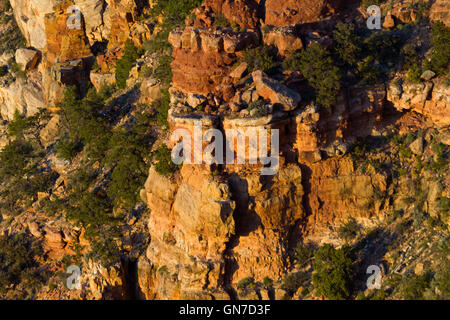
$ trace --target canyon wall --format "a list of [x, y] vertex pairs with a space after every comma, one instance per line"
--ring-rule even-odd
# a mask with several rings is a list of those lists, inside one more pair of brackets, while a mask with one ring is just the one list
[[[252, 129], [279, 130], [280, 153], [277, 175], [261, 176], [262, 164], [185, 164], [171, 177], [161, 174], [152, 166], [140, 195], [150, 211], [145, 223], [149, 242], [144, 254], [109, 268], [92, 263], [85, 281], [89, 283], [91, 293], [88, 298], [127, 298], [123, 288], [131, 281], [129, 268], [136, 267], [137, 298], [156, 299], [238, 299], [238, 283], [247, 277], [262, 283], [266, 277], [279, 282], [290, 270], [290, 253], [300, 242], [337, 243], [329, 232], [351, 216], [363, 225], [371, 226], [382, 220], [391, 206], [383, 200], [390, 192], [390, 177], [375, 169], [361, 172], [349, 154], [353, 144], [360, 138], [383, 135], [383, 128], [410, 113], [419, 114], [425, 118], [428, 126], [443, 130], [450, 125], [450, 88], [444, 77], [434, 77], [416, 84], [408, 83], [401, 76], [389, 83], [370, 86], [359, 83], [339, 90], [336, 103], [327, 109], [305, 99], [305, 77], [299, 73], [285, 70], [272, 77], [259, 70], [251, 70], [249, 65], [241, 60], [244, 51], [265, 44], [274, 45], [282, 57], [288, 56], [290, 49], [302, 49], [314, 42], [330, 43], [330, 37], [321, 35], [330, 20], [351, 13], [343, 1], [206, 0], [203, 6], [195, 10], [195, 17], [187, 19], [185, 27], [172, 30], [168, 39], [173, 48], [171, 68], [173, 79], [169, 92], [168, 132], [158, 137], [158, 143], [173, 147], [180, 141], [169, 141], [170, 135], [181, 128], [193, 136], [195, 123], [201, 122], [204, 131], [215, 128], [227, 139], [233, 130], [248, 131]], [[91, 82], [98, 89], [105, 83], [114, 83], [115, 64], [122, 55], [125, 41], [130, 38], [138, 45], [151, 38], [152, 27], [138, 18], [145, 2], [126, 0], [11, 0], [16, 20], [30, 48], [38, 53], [39, 59], [28, 72], [28, 78], [0, 86], [1, 117], [11, 121], [16, 110], [28, 115], [35, 114], [40, 107], [51, 108], [61, 99], [65, 88], [75, 85], [81, 94]], [[86, 243], [81, 230], [71, 230], [68, 225], [52, 225], [32, 210], [20, 226], [29, 229], [34, 236], [44, 241], [47, 255], [55, 260], [72, 253], [71, 243]], [[73, 13], [67, 10], [74, 5], [81, 7], [82, 29], [69, 29], [66, 22]], [[433, 19], [442, 19], [448, 24], [447, 7], [437, 0], [431, 10]], [[213, 23], [220, 14], [238, 27], [217, 26]], [[255, 298], [270, 299], [273, 294], [264, 288]], [[155, 79], [145, 79], [151, 88], [161, 86]], [[26, 219], [34, 216], [32, 224]]]

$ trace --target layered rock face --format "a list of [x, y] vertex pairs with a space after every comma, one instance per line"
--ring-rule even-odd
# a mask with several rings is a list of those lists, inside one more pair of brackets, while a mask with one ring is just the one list
[[[152, 241], [148, 248], [146, 258], [151, 261], [152, 267], [142, 267], [143, 271], [139, 275], [142, 288], [147, 288], [146, 297], [159, 299], [208, 298], [212, 296], [219, 299], [232, 296], [231, 285], [235, 285], [237, 280], [251, 276], [260, 280], [269, 275], [282, 275], [286, 262], [286, 253], [291, 229], [304, 215], [301, 202], [303, 191], [301, 184], [301, 169], [296, 166], [286, 166], [272, 181], [261, 179], [259, 171], [236, 174], [230, 171], [228, 176], [213, 177], [207, 168], [184, 165], [178, 181], [173, 181], [161, 176], [151, 169], [143, 196], [146, 200], [152, 213], [149, 224]], [[150, 287], [144, 285], [150, 278], [152, 283]], [[146, 265], [145, 259], [138, 263]], [[273, 211], [281, 214], [274, 215]]]
[[435, 123], [440, 126], [445, 126], [450, 124], [450, 89], [445, 79], [436, 79], [432, 81], [417, 83], [402, 83], [398, 80], [394, 80], [389, 87], [387, 99], [393, 103], [394, 107], [401, 111], [404, 110], [411, 110], [424, 115], [431, 119]]
[[319, 1], [309, 0], [301, 1], [291, 0], [287, 1], [267, 0], [265, 3], [265, 23], [269, 25], [278, 26], [285, 26], [303, 23], [308, 23], [320, 21], [323, 16], [334, 13], [341, 5], [342, 1], [338, 0], [330, 0]]
[[39, 50], [43, 50], [47, 44], [46, 29], [44, 20], [46, 15], [53, 12], [53, 8], [58, 1], [54, 0], [35, 1], [25, 0], [11, 0], [11, 6], [13, 7], [16, 20], [21, 30], [29, 45]]
[[8, 120], [12, 120], [17, 109], [22, 114], [29, 116], [36, 114], [40, 108], [45, 108], [44, 98], [43, 100], [42, 82], [40, 75], [36, 72], [31, 73], [27, 79], [19, 79], [11, 83], [5, 82], [0, 85], [0, 112], [1, 118]]
[[195, 166], [185, 166], [181, 173], [181, 183], [175, 183], [151, 170], [147, 183], [144, 196], [152, 211], [148, 227], [152, 236], [152, 240], [147, 250], [147, 258], [151, 261], [154, 275], [152, 287], [148, 288], [147, 298], [166, 299], [178, 299], [183, 297], [200, 298], [205, 295], [205, 291], [220, 289], [224, 264], [222, 255], [230, 238], [235, 232], [235, 224], [232, 216], [236, 205], [232, 199], [228, 184], [213, 179], [207, 171]]
[[217, 14], [222, 14], [228, 21], [233, 22], [243, 28], [254, 28], [258, 25], [259, 21], [259, 1], [251, 0], [207, 0], [203, 3], [205, 7], [209, 7]]
[[430, 11], [430, 19], [433, 20], [437, 21], [438, 20], [443, 22], [446, 26], [450, 26], [450, 9], [448, 3], [448, 1], [444, 0], [436, 0], [432, 5]]
[[[182, 129], [194, 135], [196, 121], [202, 123], [202, 136], [207, 129], [220, 129], [226, 140], [232, 130], [243, 132], [253, 129], [279, 130], [280, 142], [280, 155], [278, 173], [273, 176], [261, 176], [261, 164], [250, 164], [249, 153], [245, 154], [246, 164], [228, 163], [222, 171], [215, 173], [213, 167], [204, 165], [183, 165], [181, 173], [172, 180], [157, 173], [152, 168], [142, 194], [152, 213], [148, 227], [152, 238], [146, 257], [141, 259], [139, 279], [146, 297], [163, 299], [235, 297], [234, 290], [240, 280], [251, 277], [260, 282], [266, 277], [281, 279], [288, 265], [288, 253], [296, 243], [296, 239], [307, 227], [311, 240], [325, 229], [350, 216], [364, 220], [378, 214], [372, 201], [374, 193], [386, 191], [386, 178], [381, 175], [360, 174], [356, 172], [351, 161], [335, 158], [328, 161], [320, 161], [324, 157], [346, 154], [349, 142], [357, 137], [369, 135], [380, 120], [385, 98], [385, 87], [375, 88], [357, 88], [341, 99], [331, 112], [322, 111], [312, 106], [273, 113], [268, 115], [239, 118], [234, 116], [188, 115], [178, 114], [176, 108], [169, 112], [170, 132]], [[185, 147], [193, 146], [193, 142], [185, 140]], [[362, 187], [366, 193], [359, 192]]]
[[206, 95], [211, 92], [215, 91], [217, 86], [221, 84], [223, 80], [229, 73], [236, 58], [236, 53], [258, 43], [259, 41], [257, 33], [253, 31], [241, 33], [236, 33], [231, 30], [216, 30], [208, 28], [198, 28], [188, 27], [183, 30], [179, 29], [172, 31], [169, 37], [170, 42], [174, 48], [172, 67], [173, 73], [173, 86], [181, 91], [202, 94]]
[[[97, 57], [101, 72], [96, 79], [105, 73], [109, 76], [114, 73], [115, 62], [121, 57], [124, 43], [130, 35], [137, 44], [149, 39], [151, 31], [145, 23], [137, 21], [138, 15], [142, 10], [144, 3], [128, 0], [118, 1], [90, 0], [42, 1], [12, 0], [11, 4], [14, 10], [15, 17], [28, 45], [36, 49], [42, 53], [42, 62], [39, 67], [43, 81], [43, 99], [47, 106], [52, 106], [60, 97], [65, 87], [75, 84], [82, 93], [84, 84], [88, 82], [94, 54], [103, 43], [107, 43], [106, 53]], [[75, 81], [64, 82], [63, 78], [75, 78]], [[111, 84], [111, 80], [101, 80], [102, 84]], [[61, 77], [62, 72], [66, 75]]]
[[137, 17], [136, 14], [138, 7], [134, 1], [126, 0], [117, 1], [99, 0], [71, 0], [67, 1], [47, 0], [42, 1], [28, 0], [11, 0], [11, 2], [17, 22], [30, 46], [42, 51], [50, 43], [57, 43], [58, 38], [48, 37], [46, 32], [48, 23], [45, 21], [48, 15], [65, 15], [66, 19], [64, 23], [67, 27], [67, 19], [71, 16], [75, 17], [76, 12], [68, 10], [73, 6], [77, 7], [81, 10], [82, 23], [85, 24], [86, 36], [91, 46], [98, 41], [111, 40], [111, 47], [122, 44], [128, 36], [130, 31], [128, 23], [133, 23]]
[[310, 175], [308, 183], [311, 187], [308, 199], [308, 205], [312, 213], [308, 218], [305, 228], [305, 239], [315, 240], [319, 242], [326, 242], [330, 240], [324, 235], [340, 221], [353, 217], [365, 225], [370, 225], [370, 220], [375, 220], [383, 215], [380, 208], [385, 204], [380, 200], [375, 200], [387, 191], [387, 177], [377, 172], [362, 174], [355, 169], [354, 164], [350, 159], [344, 159], [334, 158], [315, 163], [310, 166]]
[[[194, 137], [197, 123], [202, 123], [202, 137], [208, 129], [214, 129], [226, 139], [236, 132], [247, 133], [253, 130], [266, 130], [269, 135], [276, 130], [279, 134], [279, 155], [276, 175], [261, 175], [264, 164], [254, 162], [249, 152], [244, 154], [245, 163], [183, 164], [173, 177], [161, 175], [152, 166], [140, 195], [151, 213], [143, 219], [147, 225], [145, 236], [151, 240], [145, 254], [136, 254], [137, 266], [128, 261], [105, 268], [92, 262], [87, 265], [83, 281], [89, 284], [89, 299], [126, 299], [127, 276], [136, 271], [137, 298], [150, 299], [237, 299], [238, 282], [249, 278], [262, 283], [266, 277], [279, 282], [292, 270], [291, 252], [300, 242], [331, 243], [337, 240], [329, 237], [330, 231], [348, 218], [355, 218], [361, 225], [372, 226], [382, 219], [389, 206], [386, 202], [391, 177], [372, 169], [361, 173], [348, 155], [353, 142], [360, 138], [381, 134], [386, 109], [409, 110], [426, 116], [434, 127], [450, 125], [450, 91], [445, 79], [440, 78], [412, 84], [401, 81], [372, 86], [354, 85], [339, 92], [336, 103], [327, 109], [304, 101], [305, 77], [299, 72], [283, 71], [272, 77], [259, 70], [253, 71], [246, 62], [239, 61], [243, 51], [263, 44], [277, 47], [279, 56], [285, 57], [315, 41], [332, 45], [331, 38], [307, 33], [314, 23], [325, 20], [340, 10], [345, 1], [206, 0], [203, 6], [195, 10], [196, 17], [187, 22], [187, 27], [173, 30], [168, 39], [174, 50], [172, 63], [173, 81], [170, 89], [169, 132], [157, 138], [172, 149], [179, 141], [166, 141], [179, 128]], [[16, 109], [30, 116], [41, 107], [52, 106], [61, 99], [65, 88], [75, 85], [80, 93], [85, 92], [90, 80], [97, 89], [114, 82], [115, 61], [123, 54], [123, 44], [129, 37], [138, 44], [149, 38], [152, 27], [137, 21], [143, 5], [141, 1], [123, 0], [11, 0], [19, 24], [30, 46], [43, 53], [19, 52], [17, 59], [28, 72], [28, 78], [0, 87], [0, 111], [2, 119], [11, 120]], [[72, 244], [89, 245], [81, 231], [64, 224], [54, 224], [30, 210], [15, 230], [30, 230], [34, 237], [43, 241], [45, 254], [56, 260], [73, 253]], [[143, 79], [141, 102], [150, 103], [161, 98], [161, 85], [153, 78]], [[69, 29], [66, 22], [75, 13], [68, 10], [73, 5], [80, 6], [82, 29]], [[40, 133], [45, 147], [58, 127], [59, 120], [55, 116]], [[436, 1], [432, 8], [432, 19], [446, 19], [444, 1]], [[221, 15], [240, 28], [216, 27], [214, 19]], [[412, 21], [411, 13], [398, 9], [391, 14]], [[108, 42], [105, 51], [93, 58], [99, 44]], [[272, 294], [262, 288], [258, 298], [268, 299]], [[126, 239], [125, 251], [133, 252], [132, 240]], [[434, 204], [438, 202], [437, 190], [427, 201]], [[193, 140], [183, 140], [186, 149], [194, 145]], [[6, 127], [0, 124], [0, 135], [6, 134]], [[235, 142], [231, 150], [237, 153], [240, 146]], [[99, 68], [90, 72], [95, 59]], [[245, 149], [250, 146], [250, 141], [244, 140]], [[211, 140], [202, 142], [202, 147], [207, 146]], [[256, 152], [262, 148], [260, 140]], [[269, 156], [272, 145], [268, 142]]]
[[[378, 134], [384, 124], [383, 113], [390, 102], [398, 109], [416, 109], [427, 115], [435, 114], [434, 122], [445, 122], [447, 87], [438, 83], [422, 84], [408, 99], [407, 86], [396, 95], [384, 85], [370, 86], [359, 85], [340, 92], [336, 103], [328, 109], [302, 103], [301, 90], [302, 76], [294, 73], [285, 75], [283, 81], [269, 77], [260, 70], [250, 74], [246, 63], [235, 64], [241, 51], [263, 43], [277, 47], [280, 55], [288, 55], [289, 51], [304, 48], [295, 24], [318, 21], [341, 7], [341, 1], [279, 2], [269, 0], [265, 2], [265, 29], [260, 40], [258, 33], [250, 29], [235, 32], [229, 29], [214, 26], [213, 17], [220, 13], [238, 24], [241, 17], [253, 11], [254, 3], [250, 1], [207, 1], [197, 12], [196, 21], [187, 21], [188, 27], [172, 31], [169, 40], [174, 48], [172, 67], [174, 78], [170, 90], [172, 106], [169, 112], [169, 135], [180, 129], [195, 137], [195, 123], [202, 125], [201, 137], [210, 129], [218, 130], [226, 140], [236, 131], [247, 133], [254, 129], [278, 130], [280, 155], [278, 173], [273, 176], [261, 176], [262, 164], [252, 164], [249, 152], [244, 154], [245, 164], [231, 163], [223, 165], [183, 165], [180, 173], [172, 178], [161, 176], [152, 168], [141, 196], [152, 212], [148, 227], [152, 238], [145, 257], [139, 259], [139, 284], [145, 297], [153, 299], [206, 299], [237, 298], [236, 291], [238, 282], [249, 277], [260, 283], [265, 277], [280, 281], [289, 266], [288, 252], [295, 246], [301, 234], [303, 240], [319, 243], [336, 241], [328, 236], [330, 230], [352, 216], [362, 225], [370, 226], [384, 215], [385, 203], [381, 200], [388, 191], [389, 177], [374, 171], [361, 173], [349, 157], [343, 157], [356, 139]], [[249, 8], [231, 18], [228, 13], [243, 4]], [[241, 109], [243, 105], [250, 105], [264, 101], [258, 110]], [[248, 25], [239, 25], [244, 28], [254, 27], [253, 19], [247, 17]], [[191, 139], [182, 142], [187, 149], [195, 143]], [[180, 141], [169, 141], [168, 145], [172, 148]], [[270, 294], [263, 289], [261, 295], [267, 298]], [[409, 105], [411, 98], [421, 101]], [[246, 140], [244, 144], [247, 149], [251, 143]], [[237, 144], [233, 144], [234, 152], [238, 152]], [[203, 140], [202, 148], [209, 144]]]

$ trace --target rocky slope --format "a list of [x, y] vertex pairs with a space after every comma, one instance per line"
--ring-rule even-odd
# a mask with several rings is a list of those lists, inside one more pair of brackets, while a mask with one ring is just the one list
[[[354, 273], [347, 298], [403, 299], [420, 276], [428, 276], [422, 298], [448, 298], [448, 292], [440, 288], [449, 270], [438, 271], [439, 264], [448, 264], [448, 236], [450, 88], [447, 75], [433, 68], [430, 23], [450, 24], [446, 1], [433, 1], [423, 13], [415, 0], [382, 4], [386, 26], [385, 34], [401, 37], [410, 30], [409, 45], [425, 35], [416, 51], [420, 61], [430, 60], [414, 82], [399, 61], [383, 61], [385, 56], [360, 58], [356, 68], [341, 60], [334, 64], [346, 70], [328, 108], [311, 97], [312, 81], [309, 74], [293, 67], [291, 58], [318, 45], [338, 55], [335, 25], [340, 21], [364, 24], [366, 14], [358, 1], [301, 1], [207, 0], [199, 7], [200, 1], [187, 1], [192, 8], [175, 25], [157, 1], [105, 0], [11, 0], [11, 12], [25, 39], [26, 46], [2, 53], [0, 64], [7, 66], [0, 80], [0, 146], [6, 149], [23, 138], [33, 142], [42, 155], [31, 160], [29, 166], [37, 168], [36, 177], [44, 173], [54, 177], [47, 188], [13, 204], [2, 188], [0, 233], [3, 238], [23, 233], [40, 242], [44, 253], [37, 269], [50, 272], [40, 288], [33, 288], [33, 296], [42, 299], [317, 299], [325, 297], [314, 279], [316, 260], [298, 256], [299, 248], [316, 248], [327, 244], [352, 249]], [[233, 130], [278, 129], [280, 133], [280, 157], [277, 175], [261, 176], [261, 165], [231, 163], [224, 165], [184, 165], [162, 172], [161, 146], [175, 147], [169, 136], [178, 128], [192, 133], [199, 120], [204, 130], [215, 129], [228, 138]], [[83, 137], [83, 148], [67, 159], [62, 159], [60, 146], [79, 123], [67, 123], [67, 119], [78, 119], [63, 107], [71, 101], [64, 93], [70, 86], [85, 105], [95, 105], [95, 122], [107, 121], [108, 131], [93, 131], [100, 143], [109, 147], [97, 160], [90, 152], [94, 143]], [[118, 159], [140, 153], [123, 148], [132, 140], [110, 140], [100, 140], [121, 130], [137, 137], [139, 116], [149, 113], [154, 117], [143, 125], [152, 142], [138, 143], [144, 150], [145, 158], [135, 173], [141, 186], [129, 191], [135, 181], [130, 172], [120, 187], [133, 195], [131, 207], [116, 199], [117, 191], [111, 185], [123, 169]], [[91, 208], [90, 215], [103, 217], [104, 212], [120, 221], [116, 224], [105, 223], [105, 242], [99, 246], [90, 233], [95, 217], [75, 222], [72, 207]], [[383, 266], [383, 290], [366, 290], [366, 268], [372, 264]], [[81, 290], [65, 289], [65, 270], [69, 264], [82, 265]], [[20, 122], [16, 111], [38, 123], [21, 136], [10, 133]], [[366, 81], [363, 74], [374, 71], [363, 64], [373, 65], [387, 75], [374, 82]], [[81, 29], [69, 28], [67, 22], [73, 14], [73, 5], [81, 11]], [[118, 81], [130, 58], [125, 88], [104, 92]], [[111, 242], [118, 249], [107, 263], [94, 254], [108, 250]], [[27, 284], [9, 285], [0, 295], [10, 298]], [[10, 188], [17, 177], [0, 171], [5, 176], [4, 189]], [[99, 91], [100, 98], [91, 98], [91, 87]], [[96, 207], [104, 197], [110, 201], [105, 207]], [[83, 179], [89, 180], [82, 194], [80, 190]], [[79, 171], [96, 173], [86, 179]], [[425, 244], [413, 234], [424, 234]], [[42, 108], [49, 114], [41, 118]], [[93, 112], [91, 106], [81, 112]], [[144, 46], [146, 52], [135, 49]]]

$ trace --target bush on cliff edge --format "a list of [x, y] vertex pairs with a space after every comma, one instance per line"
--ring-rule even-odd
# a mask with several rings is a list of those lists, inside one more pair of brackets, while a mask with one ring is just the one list
[[345, 247], [340, 249], [336, 249], [327, 243], [316, 251], [314, 257], [315, 257], [313, 266], [314, 272], [312, 279], [314, 287], [316, 288], [318, 293], [328, 299], [335, 300], [340, 300], [348, 298], [350, 295], [350, 285], [353, 273], [352, 268], [353, 264], [349, 250]]
[[129, 77], [129, 74], [140, 54], [139, 49], [134, 45], [130, 39], [127, 39], [125, 45], [124, 54], [121, 59], [118, 60], [116, 67], [116, 72], [115, 74], [117, 86], [122, 89], [126, 87], [126, 83]]

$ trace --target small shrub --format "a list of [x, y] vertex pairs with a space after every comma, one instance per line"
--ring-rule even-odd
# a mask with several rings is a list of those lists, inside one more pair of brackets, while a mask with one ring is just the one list
[[120, 207], [131, 210], [140, 199], [139, 193], [140, 187], [144, 184], [146, 174], [149, 166], [148, 151], [151, 147], [153, 139], [148, 132], [149, 125], [146, 117], [141, 114], [136, 114], [136, 119], [132, 128], [128, 130], [122, 128], [118, 128], [113, 131], [108, 143], [108, 150], [104, 159], [105, 164], [112, 167], [111, 180], [109, 184], [108, 193], [116, 207]]
[[450, 28], [445, 26], [442, 22], [438, 21], [434, 24], [432, 31], [433, 55], [432, 53], [431, 65], [434, 71], [435, 71], [439, 74], [444, 75], [448, 73], [450, 61]]
[[226, 28], [224, 27], [229, 27], [230, 25], [229, 21], [228, 21], [224, 15], [219, 13], [215, 17], [215, 24], [219, 27]]
[[383, 64], [386, 65], [390, 63], [395, 63], [401, 56], [402, 41], [401, 37], [397, 33], [388, 31], [380, 31], [371, 33], [369, 37], [364, 40], [365, 53], [367, 51], [374, 61], [378, 61]]
[[383, 80], [383, 74], [381, 71], [380, 66], [375, 64], [375, 61], [373, 56], [368, 56], [357, 63], [357, 74], [363, 81], [364, 82], [368, 84], [375, 84]]
[[111, 175], [111, 181], [108, 189], [108, 193], [116, 207], [120, 207], [131, 210], [141, 198], [139, 193], [140, 189], [145, 182], [145, 177], [149, 167], [144, 160], [141, 155], [132, 154], [132, 153], [130, 154], [126, 154], [118, 160], [116, 166], [115, 166]]
[[30, 126], [30, 122], [17, 110], [15, 110], [14, 116], [13, 118], [8, 125], [8, 135], [14, 137], [23, 137], [25, 130], [27, 130]]
[[93, 238], [100, 235], [99, 231], [102, 225], [112, 224], [117, 220], [111, 215], [112, 211], [112, 207], [107, 198], [104, 195], [87, 192], [82, 195], [81, 201], [77, 201], [76, 205], [68, 208], [67, 218], [86, 228], [86, 235]]
[[348, 298], [350, 294], [350, 286], [353, 276], [353, 272], [352, 268], [353, 262], [348, 249], [346, 248], [336, 249], [329, 244], [325, 244], [316, 251], [314, 257], [314, 262], [313, 266], [314, 272], [312, 280], [313, 280], [313, 284], [319, 294], [323, 295], [325, 298], [335, 300], [340, 300]]
[[157, 123], [162, 127], [165, 129], [169, 129], [168, 118], [168, 112], [170, 108], [170, 95], [167, 89], [163, 89], [162, 92], [163, 95], [161, 99], [155, 101], [152, 107], [157, 110]]
[[420, 67], [416, 64], [413, 64], [410, 68], [408, 72], [406, 80], [409, 82], [415, 83], [419, 83], [421, 81], [421, 77], [422, 71]]
[[105, 85], [101, 87], [98, 93], [98, 96], [100, 100], [105, 101], [111, 98], [116, 91], [117, 89], [115, 84], [110, 84], [112, 85]]
[[300, 70], [307, 80], [309, 84], [316, 91], [316, 101], [320, 104], [326, 107], [330, 107], [335, 103], [341, 86], [340, 84], [341, 76], [339, 68], [335, 64], [331, 56], [330, 52], [326, 50], [323, 46], [317, 43], [313, 43], [308, 49], [295, 53], [283, 62], [283, 68], [291, 70]]
[[441, 212], [450, 212], [450, 198], [446, 197], [443, 197], [439, 199], [438, 203], [437, 205], [439, 209], [440, 207]]
[[239, 281], [237, 285], [238, 289], [244, 290], [253, 288], [255, 285], [254, 279], [251, 277], [247, 277], [249, 278], [245, 278]]
[[21, 139], [16, 139], [5, 146], [0, 152], [0, 179], [4, 179], [13, 176], [21, 176], [25, 174], [27, 167], [34, 158], [35, 157], [34, 152], [33, 146], [28, 142]]
[[164, 175], [171, 175], [178, 170], [178, 166], [173, 163], [171, 155], [171, 150], [164, 143], [155, 153], [154, 158], [155, 158], [157, 162], [155, 165], [155, 169], [159, 174]]
[[423, 299], [423, 295], [425, 291], [428, 287], [431, 280], [431, 276], [428, 272], [424, 274], [419, 276], [415, 275], [411, 275], [406, 277], [401, 285], [401, 290], [402, 298], [406, 300], [419, 300]]
[[409, 5], [409, 8], [414, 10], [413, 11], [417, 14], [417, 19], [419, 22], [428, 17], [431, 5], [429, 2], [423, 1], [419, 1]]
[[296, 272], [298, 273], [293, 273], [286, 275], [283, 281], [281, 288], [287, 292], [289, 296], [291, 296], [295, 294], [305, 280], [307, 280], [307, 276], [304, 273], [300, 272]]
[[263, 285], [267, 288], [271, 287], [273, 284], [273, 280], [268, 277], [265, 277], [263, 280]]
[[102, 265], [107, 266], [111, 265], [115, 263], [119, 260], [119, 249], [116, 243], [112, 237], [105, 232], [103, 232], [103, 236], [91, 241], [93, 242], [90, 252], [87, 255], [87, 257], [93, 259], [102, 263]]
[[72, 160], [81, 150], [82, 144], [78, 141], [73, 141], [69, 139], [61, 139], [56, 145], [56, 152], [58, 157], [62, 159], [68, 160]]
[[256, 117], [261, 117], [266, 115], [269, 113], [267, 109], [266, 108], [265, 102], [263, 100], [259, 100], [257, 101], [251, 102], [248, 106], [248, 110], [251, 112], [253, 112], [253, 116]]
[[[435, 299], [450, 300], [450, 272], [448, 272], [450, 265], [449, 260], [446, 258], [443, 264], [441, 269], [440, 267], [435, 274], [431, 283], [430, 288], [433, 288], [433, 293], [432, 298]], [[438, 288], [438, 290], [434, 290], [434, 288]]]
[[129, 73], [133, 67], [136, 61], [140, 57], [140, 53], [137, 47], [133, 43], [129, 38], [125, 44], [124, 54], [121, 59], [117, 60], [116, 71], [115, 75], [117, 86], [121, 89], [126, 88], [126, 82], [129, 77]]
[[163, 236], [163, 242], [170, 245], [175, 245], [177, 242], [175, 238], [171, 232], [167, 233], [164, 233]]
[[6, 66], [0, 66], [0, 77], [3, 77], [8, 74], [8, 67]]
[[159, 80], [164, 84], [168, 84], [171, 83], [173, 75], [172, 72], [171, 64], [172, 60], [172, 56], [170, 55], [161, 55], [158, 60], [158, 65], [155, 69], [153, 73], [153, 76]]
[[139, 77], [146, 78], [151, 77], [152, 75], [154, 70], [150, 67], [146, 65], [142, 67], [139, 72]]
[[36, 241], [31, 239], [25, 234], [10, 235], [4, 235], [0, 236], [0, 295], [1, 299], [14, 298], [10, 296], [9, 289], [13, 289], [16, 294], [15, 299], [33, 299], [37, 293], [41, 286], [43, 286], [46, 280], [46, 273], [38, 270], [39, 264], [34, 257], [44, 254], [41, 245]]
[[354, 218], [350, 218], [348, 221], [341, 225], [338, 229], [338, 234], [340, 238], [346, 241], [350, 241], [354, 239], [357, 235], [360, 227], [356, 220]]
[[418, 48], [411, 45], [412, 44], [406, 44], [401, 50], [401, 54], [404, 66], [409, 67], [413, 66], [414, 64], [419, 65], [421, 59], [420, 58], [418, 52]]
[[90, 89], [84, 99], [78, 99], [76, 93], [75, 88], [71, 88], [66, 91], [65, 96], [63, 101], [57, 105], [59, 108], [59, 114], [61, 115], [63, 130], [62, 134], [66, 136], [68, 140], [73, 142], [80, 141], [84, 148], [89, 158], [94, 159], [103, 159], [108, 146], [108, 140], [110, 136], [108, 130], [107, 118], [105, 116], [105, 111], [107, 108], [104, 98], [97, 93], [95, 89]]
[[300, 243], [295, 250], [293, 257], [298, 266], [303, 267], [314, 257], [313, 249], [305, 245], [301, 244]]
[[276, 57], [277, 53], [275, 48], [271, 46], [264, 46], [262, 47], [251, 48], [245, 50], [241, 59], [242, 62], [246, 62], [251, 73], [252, 72], [257, 70], [261, 70], [268, 74], [272, 74], [278, 65], [276, 61]]
[[14, 58], [11, 58], [9, 62], [9, 63], [11, 67], [11, 72], [18, 78], [22, 79], [26, 79], [27, 77], [27, 75], [25, 71], [23, 71], [21, 66], [16, 62]]
[[345, 62], [349, 65], [354, 66], [360, 59], [361, 54], [362, 40], [356, 32], [353, 24], [338, 23], [335, 28], [333, 32], [333, 38], [336, 43], [336, 50], [341, 60]]
[[158, 273], [161, 275], [165, 275], [170, 273], [169, 272], [167, 266], [162, 266], [158, 269]]

